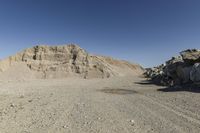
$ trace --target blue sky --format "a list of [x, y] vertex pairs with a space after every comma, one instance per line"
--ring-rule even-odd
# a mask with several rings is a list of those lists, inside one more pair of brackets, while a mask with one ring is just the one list
[[13, 54], [26, 48], [39, 44], [43, 44], [54, 45], [59, 44], [74, 43], [78, 44], [89, 52], [100, 55], [104, 55], [139, 63], [145, 67], [151, 67], [162, 63], [182, 50], [189, 48], [200, 48], [200, 0], [0, 0], [0, 57], [1, 59]]

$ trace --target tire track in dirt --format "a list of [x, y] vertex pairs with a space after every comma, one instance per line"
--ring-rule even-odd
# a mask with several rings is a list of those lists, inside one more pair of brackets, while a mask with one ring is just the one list
[[166, 102], [162, 101], [162, 104], [159, 100], [161, 99], [157, 100], [155, 100], [157, 99], [151, 96], [146, 96], [145, 94], [145, 97], [150, 99], [154, 101], [155, 102], [159, 103], [161, 105], [166, 107], [164, 108], [168, 107], [167, 108], [175, 112], [179, 112], [179, 114], [185, 115], [182, 117], [186, 117], [188, 119], [195, 119], [193, 120], [197, 122], [196, 123], [200, 124], [200, 115], [194, 113], [189, 110], [181, 108], [181, 107], [185, 107], [180, 105], [180, 107], [178, 106], [172, 105], [171, 103], [164, 101]]
[[[165, 117], [165, 119], [166, 119], [173, 122], [175, 125], [178, 124], [182, 127], [182, 129], [190, 131], [191, 129], [192, 131], [197, 132], [199, 131], [195, 131], [196, 129], [191, 128], [193, 127], [198, 128], [197, 130], [200, 130], [200, 121], [197, 119], [185, 114], [181, 112], [177, 109], [172, 108], [169, 106], [165, 104], [167, 103], [162, 103], [157, 100], [146, 96], [142, 94], [138, 94], [143, 101], [145, 105], [145, 108], [149, 109], [147, 110], [151, 110], [155, 112], [157, 113], [155, 114], [160, 114], [164, 117], [166, 112], [167, 113], [169, 114], [165, 116], [170, 116], [170, 115], [173, 117]], [[177, 119], [174, 117], [178, 117]], [[184, 127], [182, 126], [185, 125]], [[143, 104], [142, 106], [144, 106]], [[181, 124], [180, 122], [181, 120]], [[174, 114], [171, 114], [172, 113]], [[176, 121], [178, 122], [175, 122]]]
[[[134, 119], [139, 128], [137, 129], [142, 129], [138, 132], [151, 133], [153, 133], [158, 132], [158, 133], [162, 132], [169, 133], [175, 132], [176, 133], [184, 133], [184, 131], [180, 126], [176, 124], [171, 122], [171, 120], [167, 119], [159, 112], [155, 110], [148, 106], [151, 106], [151, 104], [139, 94], [133, 94], [135, 95], [124, 96], [122, 100], [121, 98], [120, 101], [124, 101], [122, 102], [116, 103], [115, 109], [116, 107], [119, 111], [120, 110], [123, 108], [124, 108], [124, 112], [127, 112], [121, 115], [127, 116]], [[158, 109], [160, 107], [156, 105]]]

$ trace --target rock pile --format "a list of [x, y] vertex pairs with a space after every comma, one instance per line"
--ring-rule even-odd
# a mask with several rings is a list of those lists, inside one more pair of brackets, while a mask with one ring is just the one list
[[200, 50], [194, 49], [190, 49], [180, 52], [180, 56], [174, 57], [172, 57], [172, 59], [168, 61], [164, 64], [157, 67], [151, 68], [146, 69], [146, 72], [144, 73], [146, 77], [151, 78], [152, 81], [157, 84], [173, 86], [176, 85], [186, 84], [193, 83], [199, 83], [200, 81]]
[[139, 65], [113, 59], [109, 57], [97, 56], [91, 55], [77, 45], [71, 44], [72, 45], [50, 46], [46, 46], [44, 45], [32, 47], [34, 48], [29, 48], [19, 53], [4, 60], [0, 61], [0, 79], [5, 77], [10, 78], [14, 77], [19, 78], [23, 77], [26, 78], [38, 78], [42, 79], [57, 78], [62, 78], [74, 76], [85, 78], [108, 78], [114, 76], [125, 74], [124, 72], [131, 73], [138, 74], [142, 72], [142, 68]]

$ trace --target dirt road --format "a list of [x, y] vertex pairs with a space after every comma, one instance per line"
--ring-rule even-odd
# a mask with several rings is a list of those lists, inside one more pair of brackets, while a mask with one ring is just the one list
[[154, 133], [200, 133], [200, 93], [187, 91], [173, 91], [143, 82], [142, 79], [134, 77], [120, 77], [122, 78], [100, 79], [91, 79], [87, 80], [83, 79], [42, 80], [0, 82], [0, 132], [3, 133], [83, 133]]

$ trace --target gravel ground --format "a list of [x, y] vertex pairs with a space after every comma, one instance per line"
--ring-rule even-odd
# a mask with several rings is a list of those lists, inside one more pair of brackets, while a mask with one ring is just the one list
[[171, 91], [162, 87], [156, 86], [143, 81], [143, 79], [132, 76], [128, 76], [126, 77], [118, 77], [107, 79], [67, 79], [20, 81], [11, 81], [7, 82], [3, 81], [0, 82], [0, 132], [3, 133], [81, 133], [155, 133], [200, 133], [200, 95], [198, 92], [186, 91]]

